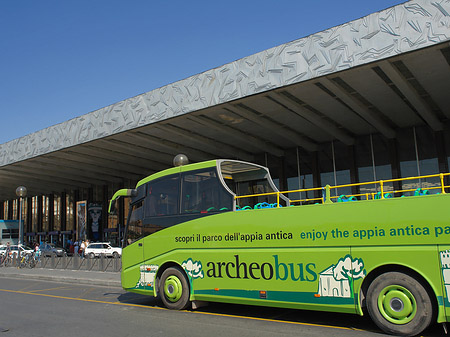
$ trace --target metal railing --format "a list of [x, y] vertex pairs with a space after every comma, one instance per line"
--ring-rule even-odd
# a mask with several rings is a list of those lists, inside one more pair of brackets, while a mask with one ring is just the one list
[[107, 271], [116, 272], [121, 271], [121, 258], [108, 257], [104, 255], [101, 255], [97, 258], [86, 258], [76, 255], [72, 256], [66, 256], [58, 257], [54, 256], [46, 257], [41, 257], [37, 267], [40, 268], [65, 269], [77, 270], [96, 271]]
[[[110, 272], [121, 272], [121, 258], [107, 257], [103, 255], [97, 258], [86, 258], [76, 255], [72, 256], [65, 256], [59, 257], [55, 256], [45, 257], [41, 256], [35, 266], [35, 268], [63, 269], [72, 270], [99, 271]], [[13, 256], [10, 266], [15, 267], [19, 267], [19, 259]]]
[[[438, 174], [413, 177], [382, 180], [367, 182], [332, 186], [328, 185], [321, 187], [274, 192], [237, 196], [235, 196], [235, 200], [254, 197], [261, 197], [265, 196], [276, 195], [276, 208], [280, 207], [280, 194], [287, 195], [293, 193], [304, 193], [321, 191], [323, 195], [319, 197], [290, 200], [291, 204], [298, 204], [314, 202], [317, 203], [323, 203], [332, 202], [332, 199], [341, 199], [344, 197], [348, 200], [371, 200], [391, 198], [401, 196], [400, 194], [411, 192], [415, 192], [415, 195], [420, 195], [429, 194], [429, 190], [437, 190], [437, 193], [442, 194], [447, 194], [446, 189], [450, 189], [450, 185], [445, 185], [444, 178], [450, 176], [450, 173], [442, 173]], [[410, 188], [394, 190], [393, 188], [386, 188], [386, 184], [407, 181], [418, 180], [420, 185], [422, 185], [422, 179], [439, 178], [438, 186], [431, 186], [424, 189], [420, 187], [416, 188]], [[360, 187], [374, 184], [376, 192], [356, 193], [357, 194], [338, 195], [338, 189], [353, 187]], [[334, 190], [336, 195], [331, 197], [331, 191]]]

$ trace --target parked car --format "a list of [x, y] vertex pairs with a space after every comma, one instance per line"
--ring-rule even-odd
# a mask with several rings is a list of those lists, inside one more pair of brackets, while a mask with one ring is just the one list
[[85, 249], [84, 255], [87, 257], [91, 258], [98, 257], [102, 255], [118, 258], [122, 253], [122, 249], [117, 247], [112, 247], [110, 243], [102, 242], [104, 243], [90, 243]]
[[[25, 254], [31, 254], [35, 251], [33, 249], [27, 246], [20, 244], [22, 245], [11, 245], [10, 247], [12, 256], [13, 255], [17, 255], [19, 250], [20, 250], [20, 255], [22, 256]], [[6, 247], [5, 248], [6, 250]]]
[[64, 248], [60, 247], [57, 247], [55, 244], [51, 243], [41, 243], [40, 246], [41, 256], [56, 256], [60, 257], [62, 256], [66, 256], [67, 254]]

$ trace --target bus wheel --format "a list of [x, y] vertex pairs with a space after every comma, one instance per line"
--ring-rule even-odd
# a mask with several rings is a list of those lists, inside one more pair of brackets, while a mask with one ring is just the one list
[[378, 276], [369, 286], [367, 294], [367, 308], [370, 316], [376, 325], [385, 332], [392, 334], [404, 336], [418, 335], [430, 325], [433, 315], [433, 305], [429, 294], [421, 282], [406, 274], [399, 272], [388, 272]]
[[174, 267], [170, 267], [163, 272], [161, 279], [159, 288], [161, 292], [161, 298], [166, 308], [171, 309], [177, 310], [181, 310], [187, 308], [190, 302], [189, 299], [189, 287], [188, 282], [183, 272], [178, 268]]

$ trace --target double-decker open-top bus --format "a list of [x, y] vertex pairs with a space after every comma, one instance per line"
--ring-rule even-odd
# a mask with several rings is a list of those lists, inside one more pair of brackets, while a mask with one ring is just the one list
[[386, 332], [399, 335], [417, 335], [433, 322], [448, 323], [450, 316], [450, 215], [449, 211], [450, 197], [445, 191], [443, 174], [437, 177], [441, 182], [440, 187], [432, 191], [418, 190], [420, 196], [407, 196], [401, 191], [383, 192], [383, 182], [370, 182], [378, 185], [378, 192], [367, 195], [330, 197], [330, 187], [312, 189], [323, 194], [318, 200], [302, 202], [290, 200], [287, 196], [294, 191], [278, 192], [266, 167], [235, 160], [213, 160], [199, 163], [177, 166], [152, 175], [138, 182], [136, 188], [119, 190], [111, 200], [110, 211], [114, 210], [115, 200], [121, 196], [130, 198], [131, 205], [123, 245], [122, 268], [122, 287], [129, 291], [161, 297], [165, 307], [173, 309], [195, 308], [200, 302], [209, 301], [361, 314], [367, 312], [375, 323]]

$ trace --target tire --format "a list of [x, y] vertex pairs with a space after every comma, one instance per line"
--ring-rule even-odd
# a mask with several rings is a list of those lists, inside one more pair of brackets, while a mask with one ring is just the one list
[[423, 284], [412, 276], [399, 272], [388, 272], [378, 276], [369, 286], [367, 294], [367, 309], [371, 318], [378, 327], [387, 333], [402, 336], [414, 336], [419, 334], [429, 326], [433, 317], [433, 304], [430, 296]]
[[35, 267], [35, 262], [33, 258], [30, 258], [30, 259], [27, 264], [27, 267], [31, 269]]
[[113, 252], [112, 257], [116, 259], [119, 258], [119, 254], [117, 252]]
[[92, 259], [95, 258], [95, 254], [91, 252], [91, 253], [88, 254], [88, 258]]
[[190, 295], [189, 283], [183, 271], [176, 267], [170, 267], [163, 272], [161, 278], [159, 285], [159, 288], [162, 302], [166, 308], [176, 310], [182, 310], [187, 308], [190, 303], [189, 299]]

